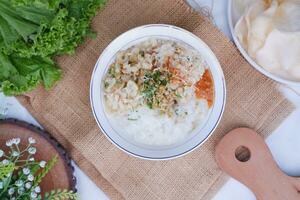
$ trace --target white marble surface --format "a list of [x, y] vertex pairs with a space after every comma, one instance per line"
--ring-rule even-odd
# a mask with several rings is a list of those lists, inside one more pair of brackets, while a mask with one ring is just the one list
[[[294, 102], [297, 108], [279, 127], [270, 137], [266, 140], [278, 164], [283, 171], [290, 175], [296, 176], [300, 176], [300, 133], [299, 135], [300, 125], [299, 121], [300, 117], [300, 87], [298, 88], [294, 87], [293, 90], [283, 87], [281, 89], [286, 96], [293, 102]], [[251, 191], [234, 179], [230, 179], [220, 190], [212, 200], [254, 200], [255, 198]], [[102, 191], [75, 165], [75, 174], [78, 180], [77, 183], [77, 188], [82, 200], [104, 200], [108, 199]], [[20, 105], [14, 97], [5, 97], [0, 93], [0, 113], [5, 113], [6, 117], [12, 117], [38, 125], [32, 116], [27, 112], [25, 108]], [[223, 0], [219, 1], [214, 1], [213, 12], [216, 25], [228, 36], [230, 37], [229, 29], [227, 23], [226, 12], [227, 0]], [[189, 0], [192, 6], [196, 8], [200, 6], [211, 6], [213, 1], [207, 0]], [[294, 92], [297, 91], [298, 95]]]

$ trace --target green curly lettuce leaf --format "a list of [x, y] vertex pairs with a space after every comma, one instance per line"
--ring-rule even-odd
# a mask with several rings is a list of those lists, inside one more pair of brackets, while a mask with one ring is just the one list
[[0, 52], [0, 76], [1, 88], [4, 94], [9, 95], [18, 95], [36, 88], [41, 82], [47, 90], [52, 87], [56, 81], [60, 79], [61, 75], [61, 71], [55, 64], [51, 59], [38, 57], [24, 58], [20, 57], [16, 55], [12, 55], [8, 56]]
[[76, 48], [79, 44], [83, 43], [85, 38], [94, 35], [90, 27], [91, 20], [95, 15], [97, 11], [107, 0], [0, 0], [0, 90], [6, 95], [19, 95], [34, 89], [41, 83], [47, 89], [51, 88], [61, 77], [61, 70], [59, 70], [53, 59], [56, 55], [73, 54]]

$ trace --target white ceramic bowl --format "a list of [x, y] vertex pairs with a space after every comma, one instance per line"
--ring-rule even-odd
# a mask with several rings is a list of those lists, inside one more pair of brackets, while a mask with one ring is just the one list
[[228, 4], [227, 15], [229, 27], [233, 38], [234, 42], [239, 50], [243, 56], [250, 64], [252, 66], [257, 70], [266, 76], [278, 82], [289, 85], [300, 86], [300, 82], [287, 79], [279, 76], [268, 71], [258, 64], [249, 56], [247, 52], [242, 46], [239, 41], [234, 32], [234, 28], [238, 20], [241, 16], [236, 7], [235, 2], [234, 0], [228, 0]]
[[[216, 128], [221, 118], [225, 105], [226, 93], [224, 76], [218, 60], [209, 47], [200, 39], [191, 33], [183, 29], [170, 25], [154, 24], [152, 25], [146, 25], [132, 29], [124, 33], [111, 42], [102, 53], [95, 66], [91, 80], [90, 91], [90, 100], [94, 116], [100, 128], [110, 141], [118, 147], [131, 155], [141, 158], [155, 160], [160, 160], [169, 159], [181, 156], [191, 151], [206, 141]], [[121, 50], [125, 50], [131, 46], [149, 38], [158, 38], [174, 40], [183, 42], [197, 50], [204, 58], [209, 66], [213, 77], [215, 88], [215, 100], [210, 112], [204, 125], [196, 129], [186, 140], [174, 145], [157, 147], [137, 144], [116, 131], [111, 125], [105, 113], [103, 102], [103, 91], [100, 89], [103, 88], [103, 78], [107, 71], [110, 64], [114, 61], [116, 53]]]

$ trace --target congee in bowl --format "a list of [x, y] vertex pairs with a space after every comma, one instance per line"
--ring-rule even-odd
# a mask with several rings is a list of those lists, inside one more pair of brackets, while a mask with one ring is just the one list
[[114, 127], [127, 137], [138, 143], [150, 145], [170, 145], [182, 141], [205, 120], [214, 101], [214, 86], [210, 71], [202, 56], [194, 49], [178, 41], [162, 39], [152, 38], [139, 43], [127, 49], [118, 52], [114, 61], [109, 67], [104, 79], [103, 80], [104, 100], [105, 110], [109, 120]]
[[90, 93], [91, 106], [97, 123], [103, 134], [114, 144], [119, 148], [129, 154], [143, 159], [162, 160], [175, 158], [187, 154], [206, 141], [216, 128], [223, 114], [226, 98], [226, 90], [224, 76], [220, 65], [216, 57], [209, 47], [199, 38], [186, 30], [171, 25], [159, 24], [149, 24], [132, 29], [122, 34], [115, 39], [104, 49], [95, 66], [91, 80]]

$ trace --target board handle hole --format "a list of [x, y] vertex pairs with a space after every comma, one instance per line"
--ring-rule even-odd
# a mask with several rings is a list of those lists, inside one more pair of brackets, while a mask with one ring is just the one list
[[250, 160], [251, 154], [250, 150], [246, 147], [244, 146], [240, 146], [236, 149], [235, 154], [235, 156], [238, 161], [242, 162], [246, 162]]

